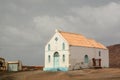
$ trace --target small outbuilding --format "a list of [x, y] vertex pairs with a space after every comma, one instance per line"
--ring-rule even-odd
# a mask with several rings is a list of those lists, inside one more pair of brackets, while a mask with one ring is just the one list
[[7, 64], [7, 71], [21, 71], [22, 69], [22, 62], [20, 61], [8, 61]]

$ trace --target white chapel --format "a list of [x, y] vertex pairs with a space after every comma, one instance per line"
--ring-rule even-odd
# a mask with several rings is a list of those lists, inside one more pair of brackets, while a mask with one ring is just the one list
[[83, 68], [102, 68], [109, 67], [109, 54], [108, 50], [105, 46], [98, 42], [93, 39], [86, 38], [86, 37], [80, 34], [73, 33], [69, 32], [60, 31], [56, 30], [54, 35], [46, 45], [45, 48], [45, 62], [44, 71], [60, 71], [77, 70]]

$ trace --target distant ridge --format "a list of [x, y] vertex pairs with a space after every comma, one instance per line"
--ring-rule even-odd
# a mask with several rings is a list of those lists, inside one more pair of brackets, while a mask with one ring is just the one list
[[120, 44], [114, 44], [116, 45], [112, 45], [107, 47], [109, 50], [110, 56], [109, 54], [110, 61], [109, 59], [110, 63], [110, 67], [119, 67], [120, 69]]

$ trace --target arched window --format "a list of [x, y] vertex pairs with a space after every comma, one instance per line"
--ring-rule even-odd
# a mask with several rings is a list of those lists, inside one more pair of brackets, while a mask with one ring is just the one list
[[65, 43], [62, 44], [62, 49], [65, 50]]
[[48, 44], [48, 51], [50, 51], [50, 44]]
[[63, 55], [63, 62], [65, 62], [65, 55]]
[[88, 55], [85, 55], [84, 58], [84, 62], [86, 63], [90, 62], [89, 61]]
[[54, 55], [54, 57], [59, 57], [59, 53], [57, 52], [55, 52]]
[[50, 64], [50, 54], [48, 57], [48, 61]]

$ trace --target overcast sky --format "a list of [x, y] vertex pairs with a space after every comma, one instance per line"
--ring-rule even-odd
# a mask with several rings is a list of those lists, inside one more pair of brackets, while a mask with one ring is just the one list
[[63, 30], [64, 31], [77, 33], [82, 34], [87, 37], [92, 38], [99, 42], [100, 42], [106, 46], [120, 43], [120, 0], [0, 0], [0, 56], [5, 58], [7, 61], [20, 60], [22, 61], [24, 65], [43, 65], [44, 63], [44, 49], [45, 45], [53, 35], [55, 31], [55, 29]]

